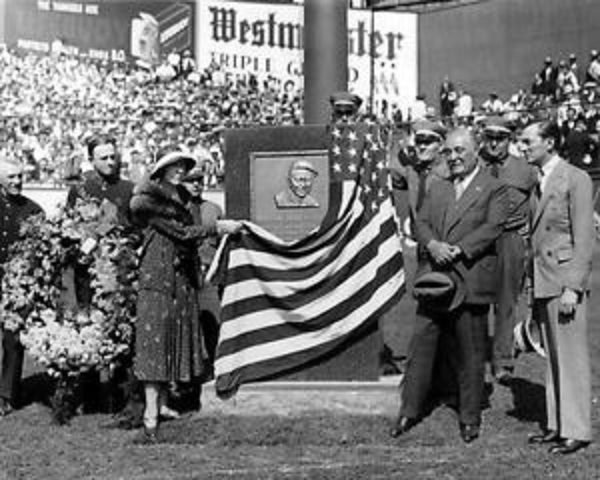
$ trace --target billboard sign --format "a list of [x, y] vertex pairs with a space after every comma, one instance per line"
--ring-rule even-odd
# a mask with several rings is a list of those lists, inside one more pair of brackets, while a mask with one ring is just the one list
[[[227, 74], [231, 76], [253, 74], [260, 80], [266, 80], [270, 77], [280, 78], [282, 91], [293, 92], [302, 88], [303, 60], [303, 6], [231, 2], [212, 0], [204, 0], [199, 3], [196, 28], [196, 54], [200, 68], [215, 64], [220, 65]], [[409, 13], [385, 12], [372, 12], [364, 10], [348, 10], [348, 66], [349, 89], [364, 98], [369, 98], [372, 90], [377, 101], [385, 99], [391, 104], [408, 105], [413, 102], [417, 93], [417, 15]]]
[[26, 50], [49, 53], [57, 49], [70, 54], [85, 55], [95, 59], [121, 61], [134, 57], [155, 62], [161, 54], [193, 47], [193, 36], [195, 2], [139, 1], [101, 2], [90, 0], [71, 1], [67, 0], [19, 0], [6, 3], [5, 41], [8, 45]]

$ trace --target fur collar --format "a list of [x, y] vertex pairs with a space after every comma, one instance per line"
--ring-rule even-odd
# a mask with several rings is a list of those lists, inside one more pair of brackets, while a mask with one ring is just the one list
[[170, 218], [180, 220], [187, 224], [192, 224], [192, 219], [191, 214], [185, 206], [189, 195], [184, 187], [176, 187], [151, 180], [142, 183], [135, 188], [131, 204], [131, 212], [138, 217], [145, 217], [156, 216]]

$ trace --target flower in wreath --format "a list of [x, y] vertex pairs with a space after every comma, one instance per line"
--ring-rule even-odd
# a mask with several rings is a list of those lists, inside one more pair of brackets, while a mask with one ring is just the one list
[[[3, 294], [0, 303], [0, 314], [5, 328], [20, 334], [21, 341], [31, 356], [53, 375], [77, 375], [84, 371], [110, 366], [131, 349], [135, 316], [137, 272], [137, 256], [133, 240], [118, 226], [107, 221], [107, 210], [102, 203], [90, 198], [78, 199], [74, 208], [64, 208], [53, 218], [34, 217], [25, 221], [20, 232], [22, 239], [11, 248], [2, 283]], [[64, 275], [69, 270], [86, 270], [90, 278], [91, 304], [74, 308], [66, 303], [63, 291]]]

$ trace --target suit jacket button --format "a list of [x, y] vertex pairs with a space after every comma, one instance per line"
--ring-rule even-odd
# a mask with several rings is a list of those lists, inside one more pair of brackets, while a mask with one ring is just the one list
[[552, 255], [552, 251], [547, 251], [547, 255], [551, 257]]

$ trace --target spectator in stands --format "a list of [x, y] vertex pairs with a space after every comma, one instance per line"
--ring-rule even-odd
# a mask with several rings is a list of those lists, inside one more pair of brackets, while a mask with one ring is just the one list
[[585, 82], [593, 82], [598, 85], [600, 84], [600, 56], [597, 50], [592, 50], [590, 53], [590, 58], [588, 66], [586, 70]]
[[482, 106], [482, 110], [486, 113], [492, 115], [499, 114], [503, 113], [504, 109], [504, 104], [499, 98], [498, 94], [495, 92], [490, 92], [488, 99], [484, 102]]
[[459, 122], [464, 125], [468, 124], [468, 123], [473, 112], [473, 100], [470, 94], [466, 90], [460, 89], [458, 94], [458, 98], [456, 108], [454, 112]]
[[557, 69], [553, 64], [552, 57], [546, 57], [543, 67], [539, 74], [541, 80], [540, 89], [540, 94], [548, 97], [555, 98], [556, 93], [557, 89], [557, 77], [558, 73]]
[[592, 156], [594, 148], [593, 141], [588, 133], [585, 119], [583, 115], [578, 115], [575, 120], [573, 128], [567, 131], [563, 143], [562, 154], [565, 159], [572, 164], [584, 170], [591, 168], [593, 160]]
[[[455, 88], [453, 84], [446, 75], [440, 87], [440, 91], [439, 95], [440, 101], [440, 114], [443, 119], [450, 117], [454, 114], [455, 109], [458, 96]], [[413, 119], [417, 119], [415, 116]]]

